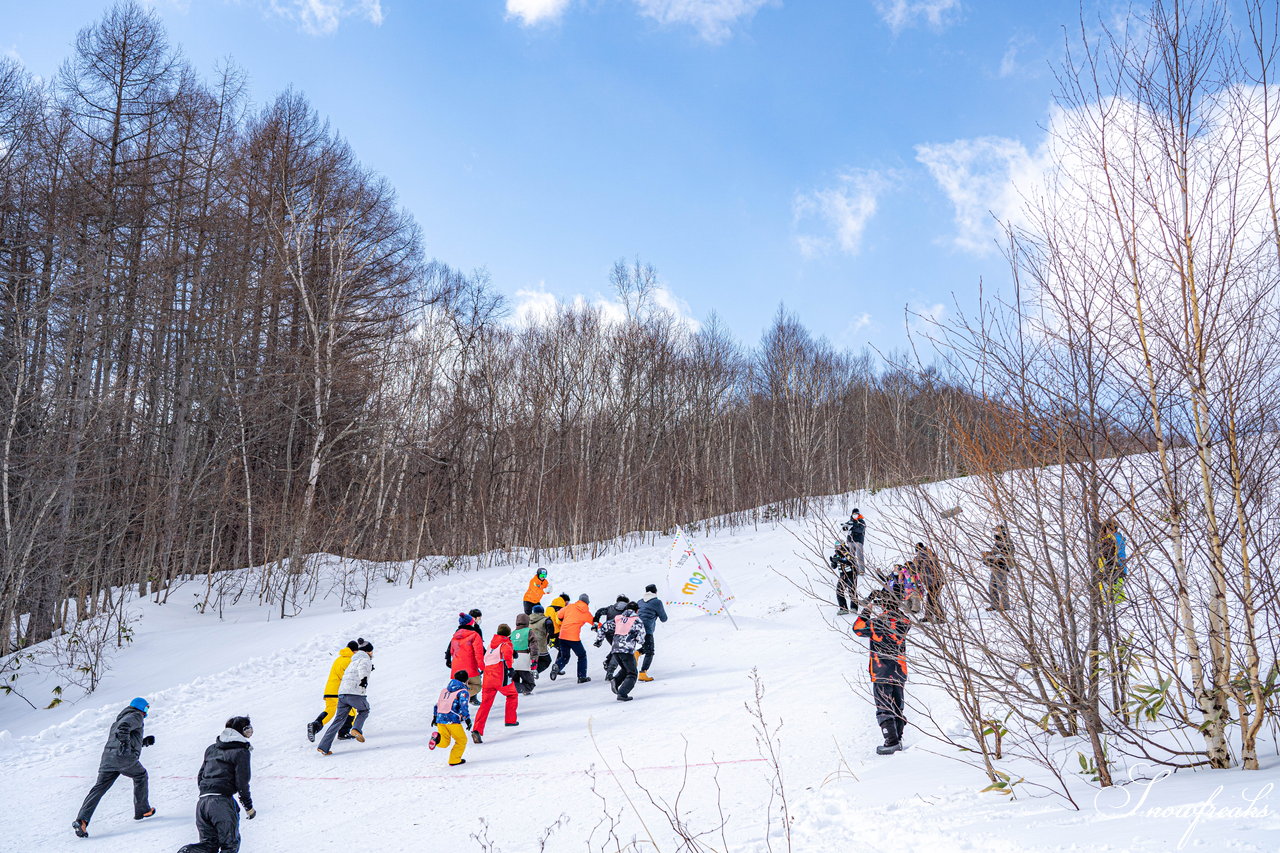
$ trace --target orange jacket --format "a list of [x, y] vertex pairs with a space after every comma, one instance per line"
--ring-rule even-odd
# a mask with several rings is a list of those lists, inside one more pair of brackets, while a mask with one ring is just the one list
[[593, 624], [592, 613], [588, 604], [580, 600], [574, 602], [563, 609], [559, 614], [561, 623], [560, 636], [562, 640], [576, 641], [580, 640], [581, 631], [584, 625]]
[[530, 581], [529, 585], [523, 600], [532, 603], [540, 603], [549, 585], [549, 580], [539, 578], [535, 575]]

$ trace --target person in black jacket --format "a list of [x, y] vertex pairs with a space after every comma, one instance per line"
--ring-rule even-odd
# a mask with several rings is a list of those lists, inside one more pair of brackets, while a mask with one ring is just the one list
[[73, 826], [76, 836], [83, 838], [88, 837], [88, 825], [102, 797], [120, 775], [133, 779], [135, 821], [153, 816], [156, 810], [149, 805], [148, 773], [140, 762], [141, 749], [155, 743], [155, 737], [143, 735], [144, 720], [149, 710], [149, 703], [139, 696], [120, 712], [112, 726], [101, 756], [97, 780], [84, 800]]
[[[613, 604], [607, 605], [597, 609], [593, 615], [593, 621], [596, 626], [604, 626], [606, 622], [625, 612], [629, 603], [629, 598], [624, 594], [619, 594]], [[612, 653], [605, 655], [604, 664], [605, 680], [612, 680], [618, 665]], [[597, 638], [593, 645], [598, 648], [607, 640], [612, 644], [613, 637], [611, 632], [606, 632], [601, 627], [596, 630]]]
[[238, 716], [227, 720], [224, 730], [206, 750], [198, 776], [199, 797], [196, 812], [196, 824], [200, 839], [197, 843], [184, 846], [178, 853], [238, 853], [240, 848], [239, 811], [232, 796], [238, 796], [247, 818], [251, 820], [256, 816], [250, 792], [250, 743], [253, 730], [249, 717]]
[[829, 558], [829, 566], [836, 574], [836, 593], [838, 608], [838, 615], [849, 614], [851, 606], [856, 606], [858, 601], [856, 593], [858, 574], [853, 555], [847, 543], [837, 541], [834, 553]]
[[866, 521], [858, 508], [854, 508], [849, 519], [840, 528], [846, 532], [846, 542], [852, 552], [855, 572], [860, 573], [865, 571], [864, 545], [866, 529]]
[[906, 636], [911, 627], [911, 620], [901, 611], [897, 598], [882, 590], [873, 593], [855, 621], [852, 630], [855, 635], [870, 638], [870, 674], [876, 709], [876, 719], [885, 738], [884, 744], [876, 749], [878, 754], [884, 755], [899, 751], [904, 727], [905, 684], [907, 675], [906, 652]]

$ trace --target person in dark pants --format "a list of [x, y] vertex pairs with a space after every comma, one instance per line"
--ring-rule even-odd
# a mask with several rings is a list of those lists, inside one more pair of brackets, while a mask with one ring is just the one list
[[239, 811], [232, 796], [238, 796], [247, 818], [251, 820], [256, 816], [250, 792], [250, 744], [253, 728], [248, 717], [238, 716], [227, 720], [224, 730], [206, 750], [198, 776], [199, 797], [196, 812], [196, 824], [200, 842], [182, 847], [177, 853], [236, 853], [240, 850]]
[[649, 674], [655, 652], [654, 637], [657, 621], [666, 622], [668, 618], [663, 601], [657, 595], [657, 586], [653, 584], [648, 584], [645, 589], [645, 593], [639, 601], [639, 615], [646, 632], [640, 651], [643, 655], [643, 659], [638, 676], [638, 680], [647, 682], [654, 680]]
[[860, 573], [865, 571], [864, 543], [867, 524], [864, 517], [858, 508], [854, 508], [848, 521], [843, 524], [842, 528], [846, 533], [846, 541], [852, 554], [854, 563], [854, 571]]
[[629, 602], [622, 613], [610, 619], [605, 626], [605, 632], [612, 637], [611, 653], [616, 661], [617, 669], [616, 675], [610, 680], [611, 686], [619, 701], [632, 701], [631, 691], [636, 683], [638, 675], [636, 653], [643, 643], [646, 635], [646, 630], [638, 612], [639, 602]]
[[942, 598], [945, 584], [945, 578], [939, 559], [932, 549], [923, 542], [916, 542], [915, 547], [915, 556], [913, 560], [916, 572], [922, 583], [925, 593], [925, 617], [920, 621], [925, 621], [941, 623], [946, 621]]
[[338, 690], [339, 696], [335, 718], [325, 730], [316, 751], [322, 755], [331, 755], [331, 748], [338, 731], [352, 710], [356, 710], [356, 717], [350, 729], [351, 736], [361, 744], [365, 741], [364, 728], [371, 709], [367, 700], [368, 679], [374, 668], [372, 662], [373, 644], [366, 640], [359, 647], [344, 673]]
[[856, 606], [857, 602], [856, 590], [858, 575], [858, 571], [852, 554], [847, 543], [838, 542], [834, 552], [829, 559], [830, 568], [836, 573], [836, 593], [838, 608], [838, 615], [843, 615], [849, 613], [852, 606]]
[[140, 762], [141, 748], [155, 744], [155, 737], [143, 734], [144, 720], [149, 710], [149, 703], [139, 696], [120, 712], [112, 726], [102, 753], [97, 780], [84, 800], [73, 826], [76, 836], [83, 838], [88, 837], [88, 825], [102, 797], [121, 774], [133, 780], [133, 786], [135, 821], [153, 816], [156, 810], [149, 805], [148, 773]]
[[884, 744], [876, 749], [878, 754], [887, 755], [902, 749], [901, 741], [905, 723], [905, 684], [907, 676], [906, 651], [906, 636], [912, 624], [901, 610], [895, 597], [878, 590], [869, 597], [868, 602], [856, 619], [852, 629], [855, 635], [869, 638], [870, 656], [869, 668], [876, 711], [876, 719], [884, 736]]
[[983, 553], [982, 558], [990, 573], [988, 593], [989, 605], [987, 611], [1004, 611], [1009, 607], [1008, 578], [1014, 559], [1013, 544], [1006, 525], [1000, 524], [994, 529], [993, 544], [991, 549]]
[[[614, 602], [596, 610], [592, 617], [593, 623], [598, 626], [603, 626], [608, 622], [625, 611], [630, 600], [625, 594], [619, 594]], [[603, 664], [605, 680], [612, 680], [616, 671], [617, 664], [612, 653], [608, 653], [605, 657]], [[612, 644], [613, 636], [597, 627], [597, 637], [593, 644], [597, 649], [605, 642]]]

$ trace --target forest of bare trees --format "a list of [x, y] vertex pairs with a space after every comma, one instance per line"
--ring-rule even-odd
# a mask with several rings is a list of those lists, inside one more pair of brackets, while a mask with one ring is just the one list
[[806, 496], [953, 474], [956, 464], [948, 426], [982, 412], [968, 395], [938, 375], [880, 369], [871, 356], [839, 352], [783, 310], [755, 348], [741, 346], [714, 320], [695, 330], [654, 306], [655, 271], [642, 262], [618, 263], [606, 283], [627, 307], [622, 320], [590, 307], [566, 307], [535, 323], [515, 324], [483, 272], [465, 274], [424, 258], [420, 232], [386, 181], [368, 169], [300, 92], [288, 91], [254, 107], [234, 66], [198, 74], [168, 42], [155, 14], [124, 1], [80, 33], [56, 79], [38, 81], [12, 59], [0, 63], [0, 654], [46, 639], [79, 618], [115, 606], [113, 589], [164, 596], [175, 579], [253, 565], [289, 581], [316, 551], [377, 560], [567, 546], [768, 505], [797, 509]]

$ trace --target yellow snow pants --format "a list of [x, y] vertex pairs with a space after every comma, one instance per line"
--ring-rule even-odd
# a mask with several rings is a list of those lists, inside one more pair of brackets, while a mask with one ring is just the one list
[[467, 745], [467, 736], [463, 725], [459, 723], [451, 723], [447, 724], [437, 724], [437, 730], [440, 736], [438, 747], [441, 748], [449, 746], [451, 741], [453, 743], [448, 762], [451, 766], [459, 764]]
[[[324, 724], [331, 722], [333, 715], [337, 712], [338, 696], [325, 696], [325, 716], [321, 722]], [[349, 715], [353, 720], [356, 715], [356, 712], [353, 708]]]

